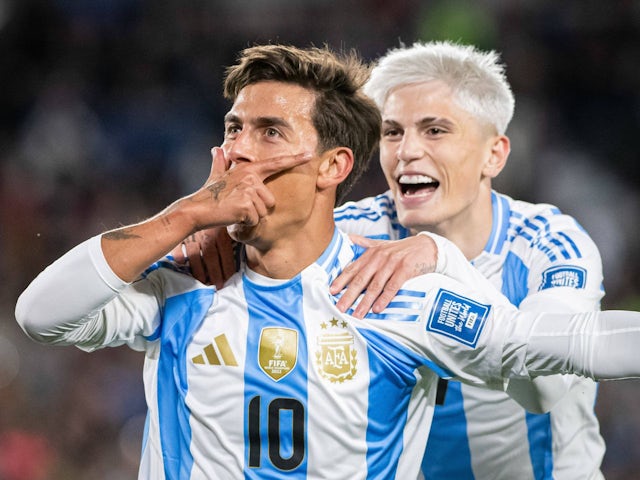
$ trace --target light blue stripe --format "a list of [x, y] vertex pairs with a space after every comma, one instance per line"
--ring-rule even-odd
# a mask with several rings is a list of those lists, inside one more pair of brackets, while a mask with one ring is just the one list
[[514, 306], [519, 306], [522, 301], [528, 294], [527, 281], [529, 270], [521, 259], [512, 252], [509, 252], [505, 259], [502, 272], [502, 286], [501, 291], [509, 300]]
[[[349, 202], [333, 210], [336, 223], [351, 221], [371, 222], [373, 225], [384, 218], [389, 218], [390, 228], [397, 233], [397, 238], [405, 238], [410, 236], [410, 231], [398, 223], [397, 217], [397, 213], [394, 202], [389, 191], [372, 198], [365, 199], [358, 202]], [[367, 207], [360, 206], [367, 201], [370, 201]]]
[[577, 258], [581, 258], [583, 256], [582, 255], [579, 249], [575, 243], [566, 233], [562, 232], [558, 232], [558, 234], [564, 238], [569, 244], [573, 250]]
[[405, 296], [418, 297], [422, 298], [426, 297], [426, 292], [405, 289], [401, 289], [397, 292], [396, 296]]
[[395, 212], [395, 208], [393, 208], [393, 203], [384, 193], [373, 198], [367, 207], [360, 206], [368, 200], [371, 200], [371, 197], [363, 199], [358, 202], [348, 202], [334, 209], [334, 216], [337, 220], [341, 215], [364, 215], [366, 216], [375, 214], [380, 219], [380, 212], [383, 211], [385, 215], [393, 218]]
[[[543, 241], [546, 241], [558, 247], [560, 254], [566, 259], [572, 258], [571, 250], [577, 258], [581, 258], [581, 252], [575, 243], [569, 236], [562, 232], [549, 232], [549, 219], [541, 215], [537, 215], [532, 219], [540, 224], [538, 225], [529, 220], [525, 220], [524, 225], [531, 233], [531, 235], [536, 235], [540, 232], [544, 232], [536, 246], [540, 250], [544, 252], [552, 260], [556, 259], [555, 254], [551, 253], [551, 248], [544, 246]], [[530, 240], [533, 238], [521, 231], [516, 234]], [[556, 209], [552, 211], [554, 215], [561, 215], [560, 211]]]
[[190, 268], [185, 265], [179, 265], [175, 263], [172, 256], [169, 255], [162, 259], [156, 262], [147, 268], [141, 275], [142, 278], [146, 278], [150, 273], [158, 269], [165, 268], [177, 272], [181, 273], [190, 274]]
[[162, 320], [161, 349], [158, 365], [157, 397], [160, 434], [166, 480], [181, 480], [190, 478], [193, 460], [190, 448], [192, 431], [189, 422], [190, 413], [185, 403], [188, 387], [186, 368], [186, 349], [195, 331], [201, 324], [213, 301], [214, 291], [210, 289], [202, 289], [169, 298], [166, 302]]
[[339, 222], [349, 220], [369, 220], [373, 222], [377, 221], [385, 217], [391, 218], [392, 220], [393, 216], [387, 212], [378, 212], [367, 210], [361, 210], [356, 213], [340, 213], [334, 212], [334, 221]]
[[343, 243], [343, 239], [339, 232], [338, 228], [334, 228], [333, 236], [330, 243], [321, 255], [315, 262], [319, 265], [329, 274], [337, 262], [337, 253], [341, 248]]
[[[535, 480], [551, 480], [553, 467], [552, 448], [552, 440], [550, 418], [548, 414], [535, 415], [525, 411], [526, 415], [527, 434], [529, 442], [529, 452]], [[527, 279], [529, 271], [521, 259], [510, 251], [504, 263], [502, 274], [503, 283], [501, 291], [513, 305], [518, 306], [528, 294]]]
[[536, 245], [536, 249], [537, 248], [547, 256], [551, 261], [555, 261], [559, 258], [553, 253], [552, 249], [546, 246], [538, 245]]
[[533, 236], [537, 235], [541, 231], [548, 235], [548, 224], [543, 218], [538, 216], [534, 218], [539, 221], [540, 221], [541, 225], [536, 225], [533, 221], [529, 219], [525, 219], [524, 224], [524, 228], [528, 229], [531, 235]]
[[[399, 321], [406, 322], [415, 322], [419, 320], [420, 316], [418, 315], [400, 314], [382, 313], [378, 313], [368, 312], [365, 316], [366, 319], [371, 320]], [[350, 309], [348, 314], [352, 314], [354, 310]]]
[[375, 240], [390, 240], [390, 235], [388, 234], [378, 234], [376, 235], [366, 235], [367, 238]]
[[555, 245], [560, 253], [564, 259], [569, 259], [570, 257], [569, 253], [566, 249], [565, 246], [562, 242], [557, 239], [552, 237], [545, 238], [550, 244]]
[[460, 382], [449, 380], [446, 393], [444, 405], [436, 405], [431, 429], [424, 457], [422, 463], [422, 470], [425, 480], [474, 480], [474, 476], [471, 461], [471, 454], [467, 434], [467, 422], [463, 406], [463, 401]]
[[403, 450], [403, 433], [407, 418], [407, 412], [412, 390], [416, 383], [415, 371], [425, 360], [383, 334], [372, 330], [358, 329], [367, 341], [367, 347], [370, 381], [368, 396], [368, 422], [366, 438], [367, 442], [367, 479], [391, 479], [396, 478], [398, 463]]
[[533, 414], [526, 411], [526, 421], [528, 433], [529, 447], [529, 451], [535, 480], [553, 480], [553, 466], [552, 443], [552, 437], [550, 419], [550, 414]]
[[[299, 276], [283, 285], [274, 287], [265, 287], [254, 284], [245, 277], [243, 281], [249, 317], [247, 339], [245, 377], [245, 464], [244, 473], [246, 479], [279, 479], [283, 478], [306, 479], [307, 473], [307, 439], [308, 399], [307, 386], [309, 362], [302, 304], [302, 288]], [[284, 400], [300, 404], [304, 411], [302, 456], [300, 462], [290, 469], [280, 469], [274, 462], [274, 453], [269, 451], [269, 407]], [[261, 332], [267, 327], [280, 327], [297, 331], [297, 353], [296, 364], [287, 375], [276, 381], [265, 373], [260, 367], [259, 353]], [[280, 415], [272, 418], [272, 427], [279, 425], [280, 448], [275, 454], [282, 459], [290, 459], [292, 452], [292, 417], [285, 408], [276, 412]], [[250, 402], [259, 395], [259, 444], [249, 445], [248, 409]], [[249, 461], [251, 449], [255, 452], [259, 448], [259, 466], [250, 468]]]
[[386, 308], [391, 309], [395, 308], [399, 308], [417, 310], [424, 308], [424, 303], [419, 302], [397, 301], [391, 301]]
[[491, 253], [500, 254], [508, 235], [509, 224], [511, 213], [507, 198], [492, 191], [491, 199], [492, 198], [493, 221], [491, 234], [486, 244], [485, 249], [486, 252]]
[[150, 342], [157, 340], [160, 336], [162, 331], [162, 324], [160, 324], [154, 332], [147, 336], [145, 336], [145, 339]]

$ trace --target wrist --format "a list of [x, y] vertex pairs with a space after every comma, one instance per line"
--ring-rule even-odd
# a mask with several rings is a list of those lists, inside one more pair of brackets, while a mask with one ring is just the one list
[[445, 247], [446, 242], [449, 242], [445, 238], [430, 232], [422, 231], [416, 234], [416, 237], [420, 237], [428, 240], [431, 245], [427, 249], [428, 252], [432, 252], [432, 256], [428, 259], [435, 266], [434, 272], [441, 273], [445, 270], [445, 255], [441, 254], [441, 253]]

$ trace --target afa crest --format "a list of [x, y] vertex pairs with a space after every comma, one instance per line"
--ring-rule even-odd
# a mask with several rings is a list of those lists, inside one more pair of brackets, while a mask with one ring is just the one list
[[263, 329], [260, 336], [258, 357], [259, 365], [263, 372], [276, 382], [288, 375], [295, 367], [297, 363], [298, 341], [298, 332], [292, 329], [277, 327], [268, 327]]
[[[357, 372], [357, 352], [354, 346], [354, 338], [349, 332], [340, 332], [338, 333], [327, 333], [318, 337], [317, 342], [318, 348], [316, 352], [316, 361], [319, 374], [323, 377], [334, 383], [341, 383], [347, 380], [351, 380]], [[332, 321], [331, 324], [335, 326], [337, 322]]]

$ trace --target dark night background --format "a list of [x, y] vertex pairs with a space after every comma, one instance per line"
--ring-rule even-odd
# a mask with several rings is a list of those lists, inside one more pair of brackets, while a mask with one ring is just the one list
[[[221, 143], [223, 116], [228, 106], [221, 96], [221, 76], [239, 50], [254, 43], [268, 41], [358, 50], [366, 59], [374, 59], [389, 48], [419, 40], [452, 39], [500, 52], [516, 97], [516, 114], [507, 133], [513, 142], [509, 163], [495, 185], [498, 190], [528, 201], [552, 203], [576, 217], [598, 244], [604, 260], [606, 292], [603, 307], [640, 309], [640, 157], [637, 146], [640, 130], [640, 1], [553, 1], [305, 0], [166, 1], [130, 0], [0, 0], [0, 333], [0, 480], [86, 479], [114, 480], [135, 478], [145, 411], [141, 375], [142, 355], [122, 347], [88, 355], [76, 349], [42, 347], [28, 340], [17, 326], [13, 312], [17, 296], [43, 267], [80, 241], [103, 230], [145, 218], [202, 184], [209, 172], [210, 148]], [[607, 480], [635, 479], [640, 475], [640, 381], [601, 383], [597, 409], [608, 448], [603, 467]], [[378, 194], [387, 187], [376, 163], [349, 198]]]

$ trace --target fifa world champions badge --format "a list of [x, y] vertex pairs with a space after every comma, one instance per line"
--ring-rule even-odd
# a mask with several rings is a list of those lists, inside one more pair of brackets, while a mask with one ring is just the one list
[[357, 372], [357, 352], [354, 346], [354, 337], [346, 329], [347, 323], [343, 320], [339, 320], [334, 317], [328, 322], [322, 322], [321, 326], [323, 330], [327, 330], [327, 332], [319, 336], [317, 340], [316, 361], [319, 374], [324, 378], [333, 383], [341, 383], [352, 379]]
[[280, 380], [289, 374], [293, 370], [297, 363], [298, 341], [298, 332], [292, 329], [277, 327], [267, 327], [262, 330], [259, 345], [259, 365], [262, 371], [276, 382]]

